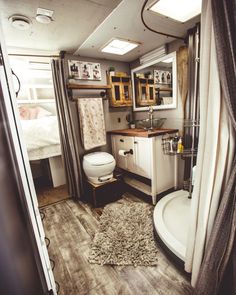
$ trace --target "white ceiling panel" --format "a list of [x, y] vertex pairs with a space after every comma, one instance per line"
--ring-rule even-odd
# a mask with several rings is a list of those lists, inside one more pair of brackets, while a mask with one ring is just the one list
[[[122, 0], [36, 0], [0, 0], [0, 14], [4, 33], [7, 45], [12, 47], [29, 48], [41, 50], [57, 51], [62, 50], [72, 52], [76, 50], [96, 28], [111, 12], [120, 2]], [[29, 17], [32, 21], [32, 25], [30, 29], [26, 31], [20, 31], [12, 27], [8, 20], [9, 17], [14, 14], [21, 14]], [[53, 19], [54, 21], [47, 25], [39, 23], [35, 20], [36, 12], [38, 7], [54, 10]]]
[[[154, 33], [145, 28], [142, 23], [140, 14], [144, 0], [48, 0], [0, 0], [0, 14], [6, 41], [8, 47], [28, 49], [28, 53], [31, 49], [35, 54], [35, 50], [39, 51], [57, 52], [62, 50], [83, 56], [131, 62], [140, 56], [166, 43], [173, 42], [174, 38], [168, 37]], [[144, 14], [144, 18], [147, 24], [152, 28], [161, 32], [182, 37], [186, 36], [187, 30], [192, 27], [199, 20], [199, 16], [183, 24], [152, 12], [145, 10]], [[139, 46], [130, 52], [122, 56], [101, 52], [102, 47], [115, 37], [126, 39], [139, 42]], [[30, 18], [32, 22], [30, 29], [26, 31], [21, 31], [12, 27], [8, 19], [12, 14], [21, 14]], [[38, 7], [54, 10], [53, 21], [49, 25], [38, 23], [35, 18], [36, 12]], [[148, 5], [154, 1], [149, 0]]]
[[[88, 38], [78, 49], [75, 53], [81, 55], [109, 59], [125, 61], [129, 62], [134, 60], [140, 56], [166, 43], [168, 43], [174, 40], [174, 38], [167, 37], [152, 32], [146, 29], [141, 20], [141, 11], [144, 0], [123, 0], [121, 3], [108, 17]], [[199, 17], [193, 19], [183, 24], [152, 12], [144, 10], [144, 19], [149, 26], [155, 30], [165, 33], [182, 37], [186, 36], [187, 30], [192, 27], [199, 19]], [[142, 43], [139, 46], [130, 52], [122, 56], [111, 54], [101, 52], [101, 48], [114, 37], [122, 38]]]

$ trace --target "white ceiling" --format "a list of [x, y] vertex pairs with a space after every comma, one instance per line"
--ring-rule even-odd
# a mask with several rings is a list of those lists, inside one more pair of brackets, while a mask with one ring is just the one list
[[[85, 55], [91, 57], [111, 59], [125, 61], [132, 61], [136, 59], [140, 56], [166, 43], [173, 41], [176, 39], [154, 33], [146, 29], [142, 23], [140, 14], [144, 0], [123, 0], [121, 3], [110, 15], [88, 38], [77, 50], [75, 54]], [[149, 26], [155, 30], [165, 33], [181, 37], [185, 37], [188, 29], [194, 26], [194, 24], [198, 21], [199, 17], [195, 18], [190, 21], [183, 24], [152, 12], [145, 10], [144, 15], [144, 19]], [[118, 56], [113, 54], [109, 54], [101, 52], [101, 47], [111, 40], [114, 37], [118, 37], [142, 43], [139, 46], [130, 52], [122, 56]]]
[[[174, 38], [166, 37], [152, 32], [146, 29], [141, 21], [140, 13], [144, 0], [57, 0], [0, 0], [0, 14], [4, 33], [6, 41], [8, 47], [26, 48], [36, 50], [58, 51], [64, 50], [70, 53], [74, 53], [84, 56], [130, 62], [149, 51], [174, 40]], [[177, 22], [149, 11], [145, 11], [144, 17], [149, 26], [156, 30], [166, 33], [182, 37], [186, 36], [187, 29], [193, 27], [196, 22], [199, 21], [199, 16], [184, 24]], [[133, 40], [141, 43], [137, 48], [122, 56], [115, 55], [101, 52], [100, 48], [114, 37]], [[14, 14], [21, 14], [29, 17], [32, 21], [32, 27], [27, 31], [21, 31], [17, 30], [10, 25], [8, 18]], [[54, 10], [53, 22], [48, 25], [40, 24], [35, 20], [36, 12], [38, 7]]]
[[[111, 12], [120, 2], [122, 0], [0, 0], [0, 13], [2, 24], [7, 46], [19, 47], [43, 50], [56, 51], [64, 50], [73, 53], [96, 28]], [[21, 31], [12, 27], [8, 20], [9, 16], [14, 14], [20, 14], [29, 17], [33, 23], [31, 28], [26, 31]], [[38, 23], [35, 18], [37, 9], [39, 7], [54, 10], [53, 17], [54, 21], [47, 25]]]

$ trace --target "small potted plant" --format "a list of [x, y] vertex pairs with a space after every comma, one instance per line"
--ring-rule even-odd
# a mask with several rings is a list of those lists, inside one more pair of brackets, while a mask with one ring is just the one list
[[135, 127], [135, 122], [132, 117], [132, 114], [128, 114], [126, 117], [126, 119], [129, 124], [129, 126], [131, 129], [135, 129], [136, 125]]
[[115, 74], [115, 67], [111, 67], [113, 66], [109, 67], [109, 72], [110, 76], [114, 76]]

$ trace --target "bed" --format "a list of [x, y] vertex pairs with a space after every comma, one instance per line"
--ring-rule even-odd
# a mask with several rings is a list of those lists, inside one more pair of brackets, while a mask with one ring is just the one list
[[57, 156], [61, 155], [61, 150], [59, 133], [57, 117], [55, 116], [47, 116], [38, 119], [26, 120], [21, 121], [24, 139], [25, 139], [29, 160], [38, 160]]
[[[34, 168], [32, 171], [34, 179], [40, 175], [40, 161], [44, 160], [48, 160], [49, 167], [50, 171], [50, 177], [52, 181], [53, 187], [56, 187], [65, 184], [65, 177], [64, 170], [61, 157], [61, 148], [59, 132], [58, 121], [54, 107], [56, 107], [51, 105], [47, 107], [39, 105], [35, 106], [30, 106], [24, 105], [19, 107], [19, 109], [23, 134], [29, 158], [31, 165], [31, 169], [34, 164]], [[38, 168], [35, 168], [37, 166], [38, 164]]]

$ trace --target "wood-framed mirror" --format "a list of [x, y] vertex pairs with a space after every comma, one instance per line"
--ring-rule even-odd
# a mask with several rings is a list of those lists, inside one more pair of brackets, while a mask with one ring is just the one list
[[177, 104], [177, 86], [176, 55], [176, 51], [169, 54], [146, 63], [138, 67], [131, 70], [132, 85], [133, 91], [133, 111], [143, 111], [148, 110], [149, 106], [153, 106], [153, 110], [166, 109], [172, 109], [176, 108]]

